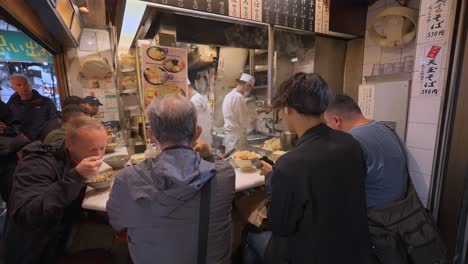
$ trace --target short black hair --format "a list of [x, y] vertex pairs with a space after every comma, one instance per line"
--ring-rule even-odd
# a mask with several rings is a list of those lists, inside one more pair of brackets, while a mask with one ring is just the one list
[[295, 74], [281, 84], [272, 101], [272, 106], [276, 109], [287, 106], [293, 108], [299, 113], [306, 115], [319, 117], [324, 113], [329, 103], [331, 95], [331, 91], [325, 80], [318, 74], [301, 72]]
[[359, 106], [350, 96], [346, 95], [336, 95], [333, 99], [329, 105], [327, 109], [327, 112], [339, 114], [343, 116], [359, 115], [363, 114]]
[[63, 123], [67, 123], [70, 119], [76, 117], [80, 117], [83, 115], [90, 116], [90, 114], [89, 110], [79, 105], [75, 104], [65, 106], [62, 110], [62, 121]]
[[85, 103], [84, 99], [80, 97], [76, 96], [69, 96], [65, 98], [62, 103], [64, 108], [69, 105], [79, 105], [83, 103]]

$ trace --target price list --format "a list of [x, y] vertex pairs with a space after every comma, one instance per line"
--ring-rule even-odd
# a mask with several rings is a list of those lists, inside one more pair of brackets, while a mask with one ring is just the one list
[[315, 31], [315, 0], [144, 0], [150, 2], [203, 12], [211, 13], [244, 19], [268, 23], [269, 24], [308, 31]]

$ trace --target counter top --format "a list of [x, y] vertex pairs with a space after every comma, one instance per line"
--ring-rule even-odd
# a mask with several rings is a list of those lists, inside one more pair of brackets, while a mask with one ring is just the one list
[[[88, 186], [87, 188], [84, 199], [82, 204], [82, 208], [92, 210], [104, 212], [106, 211], [106, 205], [109, 198], [110, 192], [112, 187], [108, 189], [100, 191], [94, 189]], [[264, 185], [264, 176], [260, 175], [260, 171], [256, 170], [249, 172], [243, 172], [239, 168], [235, 169], [236, 175], [235, 188], [236, 192], [244, 191], [245, 190], [263, 185]]]

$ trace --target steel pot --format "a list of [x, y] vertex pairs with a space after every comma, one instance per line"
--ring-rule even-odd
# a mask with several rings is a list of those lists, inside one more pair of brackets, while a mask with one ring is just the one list
[[285, 131], [287, 132], [282, 132], [280, 135], [280, 142], [282, 150], [287, 151], [292, 149], [295, 145], [297, 141], [298, 137], [298, 135], [294, 133], [289, 132]]

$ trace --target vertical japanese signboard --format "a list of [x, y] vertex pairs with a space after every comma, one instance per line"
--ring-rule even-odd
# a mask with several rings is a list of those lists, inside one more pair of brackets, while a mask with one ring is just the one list
[[436, 96], [440, 95], [440, 86], [442, 81], [440, 78], [440, 74], [442, 70], [442, 58], [445, 51], [445, 47], [441, 45], [427, 45], [424, 51], [425, 56], [423, 62], [420, 67], [420, 82], [421, 80], [420, 89], [420, 96]]
[[427, 14], [424, 22], [425, 30], [424, 41], [434, 41], [442, 39], [448, 34], [447, 28], [448, 24], [447, 17], [448, 19], [448, 12], [450, 8], [450, 0], [430, 0], [422, 7], [424, 8], [423, 12]]
[[187, 84], [187, 52], [185, 49], [181, 49], [169, 47], [146, 45], [141, 45], [141, 55], [142, 61], [141, 65], [144, 101], [144, 109], [148, 106], [155, 97], [168, 94], [177, 93], [182, 94], [185, 92]]
[[315, 31], [315, 0], [143, 0], [150, 2], [203, 12], [218, 14], [242, 19], [262, 22], [285, 27], [310, 31]]

